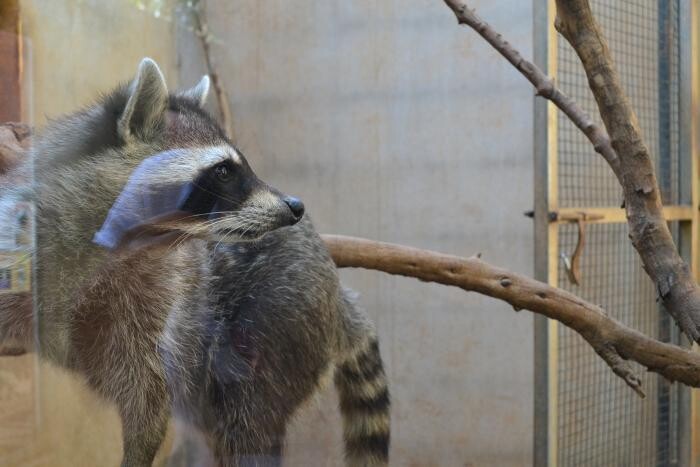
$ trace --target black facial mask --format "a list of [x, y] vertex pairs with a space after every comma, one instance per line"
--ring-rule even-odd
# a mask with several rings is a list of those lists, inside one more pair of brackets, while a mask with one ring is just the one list
[[179, 209], [197, 215], [203, 215], [208, 214], [214, 211], [217, 202], [216, 187], [212, 174], [206, 173], [199, 176], [197, 180], [192, 185], [190, 193], [179, 207]]

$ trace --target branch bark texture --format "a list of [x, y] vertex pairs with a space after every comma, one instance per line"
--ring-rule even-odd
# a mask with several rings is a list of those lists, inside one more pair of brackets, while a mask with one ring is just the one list
[[517, 310], [526, 309], [556, 320], [578, 332], [619, 377], [642, 396], [640, 379], [636, 376], [628, 360], [632, 360], [672, 381], [678, 381], [693, 387], [700, 387], [700, 355], [671, 344], [662, 343], [625, 326], [607, 315], [604, 310], [570, 293], [535, 280], [488, 264], [477, 257], [465, 258], [398, 245], [350, 237], [333, 235], [322, 235], [337, 266], [370, 269], [461, 288], [505, 301]]
[[556, 28], [572, 46], [581, 60], [605, 126], [611, 138], [612, 146], [618, 155], [619, 163], [613, 170], [623, 188], [631, 241], [641, 258], [647, 273], [655, 283], [663, 305], [690, 338], [700, 343], [700, 290], [688, 266], [679, 255], [663, 215], [661, 197], [649, 149], [643, 141], [637, 118], [623, 90], [606, 41], [587, 0], [556, 0], [557, 12]]
[[517, 50], [461, 0], [444, 0], [456, 15], [459, 23], [469, 25], [500, 53], [536, 87], [537, 93], [553, 102], [588, 138], [597, 152], [601, 154], [611, 167], [623, 189], [631, 241], [641, 258], [646, 272], [656, 285], [658, 293], [666, 310], [670, 313], [686, 335], [700, 343], [700, 291], [687, 264], [680, 258], [663, 215], [660, 193], [648, 147], [643, 142], [637, 119], [623, 91], [606, 42], [590, 8], [588, 0], [557, 0], [557, 29], [573, 47], [581, 59], [607, 131], [594, 124], [590, 117], [570, 98], [555, 86], [553, 80], [547, 77], [538, 67], [524, 59]]

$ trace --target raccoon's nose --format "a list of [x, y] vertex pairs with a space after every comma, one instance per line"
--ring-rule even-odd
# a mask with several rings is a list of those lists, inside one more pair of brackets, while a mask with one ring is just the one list
[[299, 221], [303, 217], [305, 210], [304, 204], [298, 199], [290, 196], [284, 197], [284, 201], [287, 205], [291, 211], [294, 217], [295, 223]]

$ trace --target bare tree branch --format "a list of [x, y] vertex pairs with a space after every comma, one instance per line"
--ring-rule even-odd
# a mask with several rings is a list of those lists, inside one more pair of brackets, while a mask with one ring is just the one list
[[640, 379], [635, 375], [627, 360], [633, 360], [672, 381], [678, 381], [693, 387], [700, 387], [700, 355], [673, 345], [659, 342], [625, 326], [607, 315], [600, 307], [593, 305], [570, 293], [515, 273], [489, 265], [476, 257], [464, 258], [403, 246], [350, 237], [331, 235], [322, 235], [337, 266], [369, 269], [457, 287], [467, 291], [472, 291], [505, 301], [517, 310], [526, 309], [556, 320], [578, 332], [594, 349], [615, 373], [639, 394], [643, 395]]
[[465, 2], [460, 0], [444, 0], [456, 15], [459, 24], [464, 24], [472, 28], [478, 33], [531, 82], [539, 95], [551, 101], [582, 131], [592, 144], [595, 151], [602, 155], [609, 165], [615, 169], [618, 164], [618, 158], [604, 129], [594, 123], [590, 117], [576, 102], [557, 87], [553, 79], [547, 76], [541, 69], [531, 62], [524, 59], [518, 51], [496, 31], [476, 14], [474, 10], [469, 8]]
[[211, 50], [211, 38], [205, 12], [203, 11], [204, 6], [200, 0], [191, 10], [195, 33], [199, 39], [206, 65], [208, 74], [211, 80], [221, 119], [221, 123], [228, 138], [232, 140], [235, 138], [234, 125], [227, 94], [216, 68], [213, 62]]
[[482, 20], [461, 0], [444, 0], [456, 15], [459, 23], [469, 25], [497, 50], [533, 84], [540, 95], [550, 100], [573, 121], [610, 165], [623, 188], [631, 241], [641, 258], [647, 273], [655, 283], [663, 304], [682, 329], [691, 339], [700, 342], [700, 291], [687, 264], [680, 258], [663, 215], [661, 198], [648, 149], [642, 140], [637, 120], [620, 85], [619, 78], [614, 68], [608, 47], [594, 18], [587, 0], [557, 0], [557, 28], [572, 45], [581, 59], [597, 102], [602, 119], [612, 138], [592, 121], [573, 100], [560, 91], [540, 69], [526, 60], [490, 26]]
[[618, 166], [613, 168], [618, 179], [623, 188], [631, 241], [641, 258], [647, 273], [655, 283], [664, 306], [691, 339], [700, 342], [700, 289], [694, 279], [691, 270], [678, 253], [662, 211], [662, 200], [649, 150], [642, 138], [637, 118], [629, 103], [616, 72], [608, 46], [596, 21], [587, 0], [557, 0], [557, 13], [556, 28], [572, 46], [581, 60], [605, 126], [611, 137], [612, 145], [620, 160]]

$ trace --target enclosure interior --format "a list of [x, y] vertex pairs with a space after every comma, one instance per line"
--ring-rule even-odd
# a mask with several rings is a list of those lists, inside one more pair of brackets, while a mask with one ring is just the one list
[[[557, 285], [601, 306], [622, 323], [660, 340], [686, 345], [668, 316], [657, 306], [656, 293], [627, 237], [619, 183], [582, 134], [562, 115], [553, 114], [524, 78], [473, 31], [457, 26], [452, 12], [437, 0], [336, 1], [300, 0], [206, 0], [211, 60], [218, 72], [232, 110], [236, 142], [263, 180], [303, 199], [318, 230], [393, 242], [467, 257], [479, 252], [487, 262]], [[360, 293], [360, 301], [376, 324], [392, 390], [392, 465], [518, 466], [527, 465], [673, 465], [690, 452], [690, 392], [649, 373], [642, 376], [647, 399], [638, 399], [579, 336], [568, 329], [478, 294], [369, 271], [341, 270], [343, 283]], [[209, 69], [200, 38], [175, 12], [180, 0], [6, 0], [0, 12], [14, 12], [13, 21], [0, 21], [0, 73], [1, 121], [24, 121], [40, 129], [50, 119], [75, 111], [115, 85], [131, 79], [142, 56], [156, 59], [172, 89], [191, 87]], [[691, 205], [690, 138], [690, 0], [591, 0], [657, 166], [665, 204], [687, 208]], [[117, 465], [121, 456], [121, 431], [116, 413], [74, 377], [28, 356], [0, 359], [0, 465]], [[580, 63], [570, 46], [553, 32], [553, 0], [475, 0], [468, 3], [527, 58], [533, 57], [590, 115], [598, 112]], [[342, 465], [342, 427], [332, 386], [307, 403], [288, 432], [286, 465]], [[31, 205], [17, 207], [18, 230], [0, 230], [0, 292], [30, 290]], [[572, 285], [565, 269], [578, 241], [578, 226], [563, 221], [538, 225], [522, 214], [535, 208], [548, 211], [603, 212], [609, 217], [587, 223], [580, 285]], [[680, 216], [670, 223], [676, 241], [689, 259], [692, 218]], [[158, 456], [162, 466], [178, 442], [177, 425], [171, 424], [168, 440]], [[214, 98], [207, 108], [217, 115]]]

